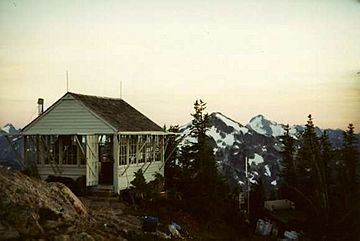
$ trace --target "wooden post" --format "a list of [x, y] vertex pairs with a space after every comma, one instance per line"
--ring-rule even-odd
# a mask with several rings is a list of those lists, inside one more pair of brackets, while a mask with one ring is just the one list
[[62, 165], [63, 155], [63, 145], [61, 136], [59, 134], [58, 141], [59, 148], [58, 163], [60, 165]]
[[119, 163], [120, 152], [120, 148], [121, 138], [118, 134], [114, 134], [113, 137], [113, 157], [114, 161], [113, 166], [113, 187], [115, 192], [118, 192], [118, 174], [117, 176]]
[[129, 164], [130, 156], [129, 158], [130, 150], [130, 141], [128, 136], [125, 136], [126, 144], [127, 145], [126, 152], [126, 165], [130, 165]]
[[139, 160], [139, 146], [140, 138], [139, 137], [141, 136], [137, 135], [136, 148], [136, 152], [135, 156], [136, 164], [138, 164]]
[[40, 162], [40, 152], [39, 139], [39, 135], [36, 135], [35, 138], [36, 154], [36, 164], [39, 164]]
[[23, 158], [24, 162], [23, 164], [24, 166], [27, 162], [27, 136], [24, 135], [22, 138], [23, 146]]

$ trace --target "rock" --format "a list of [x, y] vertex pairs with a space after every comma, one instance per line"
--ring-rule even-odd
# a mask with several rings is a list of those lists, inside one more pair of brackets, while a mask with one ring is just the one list
[[55, 236], [54, 239], [54, 241], [71, 241], [71, 239], [69, 235], [58, 235], [60, 236]]
[[61, 194], [64, 195], [65, 198], [70, 201], [77, 214], [83, 215], [87, 215], [88, 213], [84, 205], [83, 204], [75, 194], [68, 188], [66, 186], [59, 183], [52, 183], [55, 189], [58, 188]]
[[19, 239], [20, 237], [20, 235], [18, 231], [12, 227], [7, 225], [3, 225], [0, 221], [0, 240], [4, 240]]
[[72, 236], [71, 239], [73, 241], [95, 241], [95, 240], [92, 236], [85, 232], [81, 232], [83, 233], [77, 234]]
[[168, 225], [169, 230], [172, 236], [176, 238], [182, 238], [182, 237], [179, 232], [174, 225]]
[[66, 225], [70, 226], [77, 220], [88, 215], [86, 208], [82, 203], [64, 184], [58, 183], [47, 183], [38, 179], [28, 177], [17, 171], [4, 168], [0, 168], [0, 219], [3, 225], [7, 224], [11, 224], [11, 228], [7, 227], [8, 232], [15, 236], [26, 237], [40, 237], [44, 234], [56, 233], [59, 226]]
[[64, 223], [57, 221], [51, 220], [47, 220], [42, 226], [45, 230], [54, 229], [58, 228], [64, 225]]

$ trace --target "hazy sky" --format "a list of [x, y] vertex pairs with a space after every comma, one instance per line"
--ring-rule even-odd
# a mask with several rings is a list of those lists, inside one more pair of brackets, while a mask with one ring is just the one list
[[118, 98], [121, 80], [123, 87], [122, 97], [160, 125], [183, 124], [189, 121], [195, 99], [200, 98], [207, 102], [209, 112], [218, 111], [244, 124], [253, 116], [260, 113], [275, 121], [293, 124], [305, 123], [307, 114], [312, 113], [316, 124], [324, 128], [345, 128], [349, 122], [354, 123], [358, 132], [360, 128], [360, 70], [360, 2], [356, 0], [212, 0], [200, 1], [193, 0], [133, 1], [64, 1], [35, 1], [0, 0], [0, 126], [10, 122], [21, 128], [35, 117], [37, 97], [43, 97], [47, 108], [66, 92], [66, 71], [69, 70], [69, 91]]

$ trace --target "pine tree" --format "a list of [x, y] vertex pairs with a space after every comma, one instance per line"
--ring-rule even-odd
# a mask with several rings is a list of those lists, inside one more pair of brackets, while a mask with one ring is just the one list
[[346, 171], [346, 183], [350, 188], [351, 186], [350, 190], [353, 191], [356, 183], [357, 182], [356, 173], [358, 159], [358, 155], [357, 151], [356, 144], [357, 139], [354, 133], [354, 128], [353, 124], [350, 123], [346, 132], [344, 132], [344, 140], [343, 155], [343, 159]]
[[329, 217], [330, 207], [328, 189], [327, 171], [326, 164], [327, 160], [322, 156], [323, 153], [320, 139], [316, 135], [312, 117], [310, 113], [305, 130], [302, 136], [302, 143], [297, 160], [299, 164], [299, 171], [301, 179], [299, 183], [304, 183], [300, 187], [302, 194], [311, 206], [311, 213], [315, 212], [316, 216], [313, 220], [313, 227], [317, 227], [313, 230], [318, 233], [324, 233], [329, 224]]
[[194, 107], [194, 113], [190, 114], [193, 116], [191, 131], [191, 135], [196, 141], [189, 146], [185, 146], [181, 148], [178, 160], [181, 168], [182, 177], [180, 190], [183, 194], [184, 202], [188, 209], [191, 209], [194, 214], [202, 218], [207, 217], [209, 221], [213, 217], [219, 216], [215, 211], [223, 212], [216, 207], [223, 205], [223, 201], [228, 191], [227, 185], [225, 183], [218, 172], [214, 153], [212, 148], [209, 144], [209, 141], [206, 132], [209, 127], [209, 116], [205, 113], [206, 105], [202, 100], [196, 100]]
[[281, 137], [281, 141], [283, 145], [283, 149], [281, 153], [282, 155], [282, 162], [283, 168], [281, 173], [285, 186], [296, 186], [298, 185], [297, 176], [297, 168], [295, 158], [295, 150], [294, 139], [290, 136], [289, 131], [289, 125], [286, 125], [285, 130], [285, 134]]
[[313, 122], [312, 116], [313, 115], [309, 114], [308, 119], [305, 130], [302, 136], [302, 144], [297, 157], [297, 163], [299, 163], [299, 172], [301, 180], [299, 180], [301, 185], [301, 190], [310, 190], [314, 187], [314, 183], [316, 183], [315, 170], [314, 165], [319, 155], [319, 148], [317, 139]]
[[212, 149], [209, 145], [207, 141], [207, 137], [206, 132], [209, 127], [209, 118], [208, 114], [204, 112], [206, 108], [206, 104], [201, 100], [196, 100], [194, 106], [194, 113], [192, 114], [193, 118], [192, 122], [191, 135], [196, 138], [197, 142], [193, 146], [192, 150], [193, 156], [193, 166], [199, 190], [205, 194], [212, 196], [216, 183], [218, 179], [218, 174], [216, 164], [215, 156]]
[[337, 192], [341, 196], [342, 202], [340, 200], [337, 205], [340, 209], [339, 215], [334, 226], [341, 232], [341, 240], [358, 240], [360, 233], [358, 227], [360, 220], [360, 202], [359, 185], [356, 174], [356, 170], [359, 160], [356, 144], [357, 139], [354, 132], [354, 126], [350, 123], [347, 130], [343, 133], [343, 147], [341, 151], [340, 166], [340, 174], [338, 178]]
[[[176, 161], [178, 157], [178, 152], [176, 136], [174, 135], [169, 135], [168, 138], [166, 147], [165, 152], [165, 156], [167, 160], [164, 167], [165, 185], [165, 189], [168, 190], [175, 188], [176, 188], [177, 184], [177, 180], [179, 180], [181, 174], [181, 170], [180, 168], [176, 163]], [[170, 126], [168, 130], [169, 132], [174, 133], [178, 133], [179, 131], [179, 127], [180, 126], [176, 125], [174, 126]]]
[[330, 185], [332, 181], [331, 174], [331, 162], [333, 161], [334, 157], [334, 153], [333, 148], [330, 142], [329, 137], [326, 131], [324, 131], [323, 134], [320, 139], [320, 156], [322, 160], [322, 162], [324, 173], [325, 178], [327, 186], [328, 193], [330, 190]]

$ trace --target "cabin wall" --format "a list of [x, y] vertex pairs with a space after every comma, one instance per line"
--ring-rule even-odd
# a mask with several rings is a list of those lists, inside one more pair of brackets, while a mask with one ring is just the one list
[[[142, 166], [142, 164], [133, 164], [128, 167], [126, 166], [119, 166], [117, 169], [117, 184], [116, 182], [117, 192], [129, 188], [131, 185], [131, 181], [134, 180], [134, 173], [138, 171]], [[157, 161], [155, 162], [150, 163], [143, 167], [143, 170], [147, 169], [146, 170], [144, 174], [144, 177], [147, 183], [155, 179], [154, 174], [159, 173], [164, 176], [164, 166], [162, 161]], [[128, 169], [125, 171], [126, 167]], [[151, 165], [148, 167], [146, 166]]]
[[51, 165], [41, 165], [37, 165], [38, 172], [42, 180], [44, 180], [50, 175], [66, 177], [69, 177], [75, 180], [80, 177], [86, 175], [86, 166], [84, 165], [79, 166], [67, 165], [61, 165], [60, 169], [61, 171], [61, 175], [57, 172], [55, 172]]
[[65, 97], [56, 104], [48, 111], [43, 114], [43, 116], [26, 128], [23, 132], [24, 135], [54, 135], [59, 134], [64, 135], [84, 133], [94, 133], [110, 134], [115, 131], [109, 126], [93, 114], [77, 100], [70, 95]]
[[157, 172], [164, 176], [164, 136], [147, 134], [130, 134], [128, 135], [118, 135], [114, 136], [114, 174], [114, 190], [118, 192], [131, 186], [131, 182], [134, 178], [134, 173], [141, 169], [142, 169], [146, 182], [154, 181], [154, 176]]

